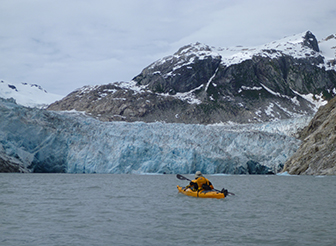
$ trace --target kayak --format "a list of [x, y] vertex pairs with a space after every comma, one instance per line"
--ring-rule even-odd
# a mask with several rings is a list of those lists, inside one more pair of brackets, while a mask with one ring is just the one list
[[177, 185], [177, 188], [179, 192], [185, 195], [194, 197], [205, 198], [216, 198], [218, 199], [225, 198], [225, 197], [224, 193], [213, 190], [209, 190], [193, 191], [189, 188], [185, 190], [185, 187], [180, 187], [182, 186]]

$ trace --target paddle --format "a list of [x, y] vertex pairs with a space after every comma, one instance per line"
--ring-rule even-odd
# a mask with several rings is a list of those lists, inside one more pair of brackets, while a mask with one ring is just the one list
[[[191, 180], [179, 174], [177, 174], [176, 177], [181, 180], [184, 180], [191, 181]], [[228, 192], [228, 194], [232, 195], [236, 195], [234, 193]], [[223, 194], [223, 192], [216, 189], [214, 189], [215, 191], [222, 192]]]

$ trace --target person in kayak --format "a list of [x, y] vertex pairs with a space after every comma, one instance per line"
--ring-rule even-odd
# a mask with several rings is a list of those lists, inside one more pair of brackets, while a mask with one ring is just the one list
[[191, 183], [185, 187], [185, 189], [189, 188], [193, 190], [194, 191], [206, 190], [210, 190], [214, 189], [213, 185], [212, 184], [208, 179], [204, 177], [200, 171], [197, 171], [195, 174], [195, 179], [189, 182]]

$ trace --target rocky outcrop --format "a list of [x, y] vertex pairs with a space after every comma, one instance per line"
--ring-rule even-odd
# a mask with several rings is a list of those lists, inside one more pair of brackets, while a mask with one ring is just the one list
[[316, 105], [323, 100], [330, 100], [336, 93], [336, 69], [325, 69], [326, 61], [319, 49], [317, 40], [310, 31], [291, 40], [280, 41], [257, 48], [218, 49], [198, 43], [183, 47], [174, 54], [156, 61], [145, 69], [129, 83], [117, 83], [99, 86], [82, 88], [70, 94], [63, 99], [49, 106], [48, 110], [72, 110], [83, 111], [104, 121], [142, 121], [146, 122], [163, 121], [171, 123], [195, 123], [208, 124], [231, 121], [241, 123], [262, 122], [295, 117], [305, 115], [314, 114], [317, 109]]
[[305, 34], [303, 42], [304, 46], [306, 46], [317, 52], [321, 52], [320, 51], [318, 44], [318, 43], [315, 36], [310, 32], [309, 31]]
[[15, 160], [13, 161], [6, 159], [8, 158], [2, 158], [4, 157], [0, 156], [0, 173], [29, 173], [29, 170], [22, 166], [21, 163], [17, 163]]
[[291, 174], [323, 175], [336, 175], [336, 98], [334, 98], [326, 105], [320, 108], [308, 126], [303, 129], [300, 133], [300, 137], [303, 142], [299, 149], [296, 152], [286, 163], [283, 170]]
[[23, 163], [18, 159], [7, 155], [4, 150], [3, 146], [0, 143], [0, 173], [10, 173], [14, 172], [21, 173], [28, 173], [29, 171], [28, 169], [24, 167]]

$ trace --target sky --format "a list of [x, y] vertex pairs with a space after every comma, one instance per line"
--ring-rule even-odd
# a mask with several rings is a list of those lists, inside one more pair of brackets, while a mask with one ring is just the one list
[[26, 0], [0, 0], [0, 79], [8, 82], [38, 84], [51, 93], [65, 96], [74, 90], [86, 85], [98, 85], [121, 81], [129, 81], [154, 61], [174, 53], [181, 47], [188, 44], [198, 42], [217, 47], [230, 47], [240, 45], [249, 47], [265, 44], [281, 38], [310, 30], [320, 40], [336, 32], [336, 0], [173, 0]]

